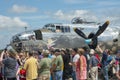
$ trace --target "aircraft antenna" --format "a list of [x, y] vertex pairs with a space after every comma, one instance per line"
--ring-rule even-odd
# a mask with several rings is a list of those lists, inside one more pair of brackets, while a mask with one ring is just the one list
[[25, 25], [24, 29], [25, 27], [25, 33], [27, 31], [27, 27]]

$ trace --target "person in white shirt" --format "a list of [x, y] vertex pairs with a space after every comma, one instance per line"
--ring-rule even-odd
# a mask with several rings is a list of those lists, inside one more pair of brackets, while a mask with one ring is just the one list
[[72, 77], [73, 75], [73, 80], [77, 80], [76, 77], [76, 63], [78, 60], [80, 56], [79, 55], [77, 52], [78, 50], [79, 49], [76, 48], [72, 49], [73, 61], [73, 62], [69, 64], [73, 66], [73, 72]]

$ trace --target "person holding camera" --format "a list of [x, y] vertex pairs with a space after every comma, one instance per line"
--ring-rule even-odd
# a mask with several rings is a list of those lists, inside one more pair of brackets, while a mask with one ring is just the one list
[[[4, 64], [4, 74], [5, 80], [16, 80], [16, 74], [17, 70], [16, 67], [17, 63], [16, 65], [17, 62], [16, 57], [16, 53], [12, 50], [6, 51], [8, 50], [4, 50], [1, 54], [0, 59], [0, 63], [3, 64]], [[6, 56], [3, 60], [3, 58], [6, 54]]]

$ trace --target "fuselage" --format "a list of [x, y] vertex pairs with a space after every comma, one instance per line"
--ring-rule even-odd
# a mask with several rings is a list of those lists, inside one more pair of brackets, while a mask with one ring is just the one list
[[[84, 39], [79, 36], [74, 32], [74, 28], [78, 28], [80, 29], [87, 35], [92, 32], [96, 33], [97, 29], [98, 31], [99, 25], [95, 24], [46, 24], [44, 27], [36, 30], [27, 31], [17, 34], [16, 35], [12, 37], [11, 43], [10, 43], [13, 48], [18, 51], [25, 50], [23, 51], [27, 51], [29, 50], [39, 48], [37, 49], [44, 48], [52, 47], [59, 48], [77, 48], [85, 46], [87, 46], [87, 43], [86, 45]], [[111, 47], [113, 44], [113, 39], [117, 37], [114, 37], [118, 35], [118, 33], [113, 32], [111, 28], [109, 28], [98, 37], [98, 41], [103, 43], [110, 44]]]

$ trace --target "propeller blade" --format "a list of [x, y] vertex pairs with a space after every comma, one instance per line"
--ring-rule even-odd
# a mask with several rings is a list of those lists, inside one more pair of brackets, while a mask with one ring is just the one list
[[99, 37], [98, 36], [102, 33], [103, 33], [108, 26], [109, 25], [109, 21], [106, 21], [103, 25], [99, 27], [99, 30], [98, 30], [93, 38]]
[[92, 32], [88, 35], [88, 39], [90, 39], [94, 37], [96, 35]]
[[88, 39], [91, 39], [91, 41], [88, 45], [90, 49], [95, 49], [97, 45], [98, 42], [97, 37], [93, 38], [95, 35], [92, 31], [88, 36]]
[[96, 49], [98, 42], [98, 41], [97, 37], [91, 40], [93, 41], [89, 44], [88, 45], [90, 49]]
[[78, 28], [74, 28], [74, 30], [77, 34], [85, 39], [87, 39], [86, 35], [80, 30]]

